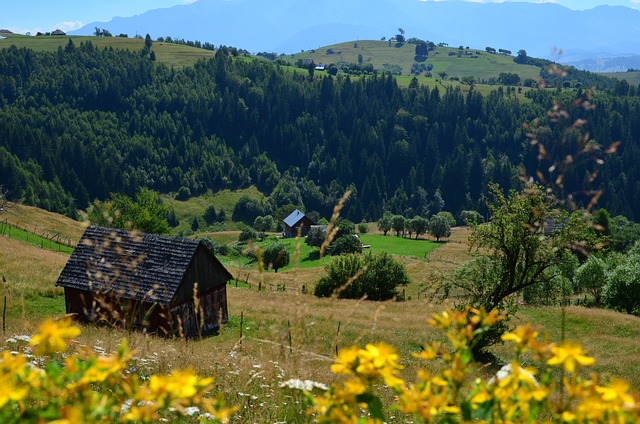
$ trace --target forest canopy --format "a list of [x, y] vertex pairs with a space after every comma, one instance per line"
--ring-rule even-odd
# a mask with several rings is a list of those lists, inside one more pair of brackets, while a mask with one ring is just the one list
[[[618, 155], [608, 160], [593, 183], [606, 191], [598, 203], [612, 214], [640, 221], [640, 90], [626, 83], [595, 93], [593, 110], [568, 108], [583, 89], [532, 90], [522, 97], [514, 89], [498, 87], [490, 95], [482, 95], [471, 87], [467, 93], [455, 88], [430, 88], [418, 84], [403, 90], [389, 73], [360, 78], [285, 72], [281, 66], [259, 60], [233, 57], [224, 47], [217, 51], [215, 57], [182, 70], [170, 69], [137, 52], [94, 47], [89, 41], [76, 46], [71, 43], [52, 54], [13, 47], [0, 50], [0, 182], [16, 198], [33, 205], [74, 216], [77, 209], [86, 209], [95, 199], [106, 200], [111, 192], [133, 196], [142, 186], [163, 193], [200, 194], [208, 190], [234, 189], [254, 185], [272, 199], [272, 210], [290, 204], [327, 215], [347, 188], [353, 192], [342, 213], [354, 222], [379, 219], [386, 209], [395, 214], [428, 216], [443, 209], [458, 215], [461, 210], [476, 210], [485, 214], [488, 182], [496, 182], [505, 190], [518, 187], [517, 169], [522, 166], [528, 175], [536, 174], [538, 150], [530, 145], [523, 123], [539, 118], [550, 138], [559, 131], [545, 117], [554, 97], [577, 119], [586, 119], [585, 129], [601, 147], [622, 140]], [[579, 192], [593, 163], [578, 163], [565, 178], [565, 190]]]

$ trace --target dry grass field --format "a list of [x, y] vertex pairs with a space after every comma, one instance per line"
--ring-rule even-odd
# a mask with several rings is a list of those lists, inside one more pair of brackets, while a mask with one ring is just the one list
[[[449, 241], [430, 253], [428, 259], [402, 258], [413, 281], [407, 289], [408, 301], [376, 303], [360, 300], [320, 299], [302, 292], [302, 285], [312, 285], [323, 269], [310, 269], [263, 273], [250, 269], [229, 269], [244, 281], [248, 272], [251, 288], [228, 286], [229, 322], [218, 336], [197, 340], [170, 340], [105, 328], [85, 327], [77, 342], [109, 351], [115, 350], [121, 339], [126, 338], [137, 353], [132, 368], [143, 377], [153, 373], [188, 367], [215, 379], [216, 386], [228, 403], [241, 406], [232, 422], [305, 422], [292, 411], [302, 409], [302, 399], [290, 390], [281, 388], [279, 384], [291, 378], [308, 379], [328, 384], [337, 378], [328, 371], [337, 348], [377, 341], [387, 342], [398, 350], [404, 366], [403, 377], [411, 380], [423, 363], [411, 356], [423, 344], [444, 337], [427, 325], [427, 318], [449, 306], [418, 295], [421, 288], [440, 278], [444, 278], [468, 259], [467, 245], [468, 229], [455, 228]], [[37, 323], [45, 316], [61, 315], [64, 311], [64, 301], [61, 290], [53, 285], [69, 256], [51, 252], [0, 236], [0, 275], [4, 277], [1, 294], [7, 296], [8, 304], [5, 337], [32, 333]], [[595, 370], [606, 378], [616, 376], [630, 381], [635, 388], [640, 387], [640, 318], [605, 310], [569, 307], [564, 309], [566, 338], [580, 342], [597, 361]], [[13, 218], [25, 225], [62, 233], [79, 238], [84, 226], [69, 219], [22, 206], [11, 211]], [[560, 340], [563, 309], [523, 307], [515, 321], [531, 322], [554, 341]], [[497, 357], [506, 362], [512, 358], [509, 348], [497, 346], [494, 350]], [[495, 368], [480, 365], [477, 373], [488, 377]], [[388, 422], [404, 422], [405, 417], [394, 417]], [[285, 284], [286, 291], [275, 291], [277, 284]], [[264, 291], [257, 291], [258, 281], [264, 282]], [[437, 362], [426, 365], [431, 369], [439, 367]]]

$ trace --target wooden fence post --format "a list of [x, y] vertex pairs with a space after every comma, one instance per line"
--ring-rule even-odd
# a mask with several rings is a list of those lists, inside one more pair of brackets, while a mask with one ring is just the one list
[[[2, 320], [2, 325], [3, 337], [5, 333], [5, 324], [6, 316], [7, 298], [5, 294], [4, 299], [3, 311]], [[4, 277], [3, 275], [3, 279], [4, 281]]]

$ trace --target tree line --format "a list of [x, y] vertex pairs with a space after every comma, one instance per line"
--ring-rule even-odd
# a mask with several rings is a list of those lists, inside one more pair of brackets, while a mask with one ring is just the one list
[[[583, 89], [530, 90], [525, 97], [500, 87], [486, 96], [471, 87], [467, 93], [455, 88], [429, 88], [416, 83], [403, 90], [390, 74], [376, 74], [366, 77], [334, 76], [285, 71], [281, 66], [236, 56], [222, 46], [213, 57], [179, 71], [151, 61], [147, 53], [96, 47], [87, 41], [77, 46], [71, 41], [53, 53], [13, 47], [0, 50], [0, 181], [15, 197], [29, 204], [74, 216], [77, 209], [86, 209], [92, 201], [108, 199], [111, 192], [134, 196], [141, 187], [186, 198], [211, 190], [234, 189], [255, 185], [267, 197], [245, 217], [247, 222], [292, 205], [327, 217], [346, 189], [353, 192], [342, 212], [354, 222], [379, 220], [385, 211], [407, 217], [430, 216], [446, 209], [458, 218], [463, 210], [475, 210], [485, 216], [488, 183], [496, 182], [505, 190], [519, 187], [518, 167], [534, 176], [538, 166], [538, 148], [530, 145], [523, 123], [541, 118], [540, 124], [550, 139], [560, 134], [546, 114], [556, 97], [565, 107], [584, 94]], [[611, 82], [609, 88], [597, 91], [592, 101], [596, 109], [572, 109], [570, 119], [585, 119], [585, 128], [600, 147], [622, 140], [618, 155], [608, 161], [592, 183], [606, 190], [599, 203], [613, 214], [640, 221], [640, 173], [638, 143], [640, 139], [640, 89], [625, 82]], [[587, 162], [576, 165], [565, 179], [566, 191], [579, 192], [594, 164]], [[575, 144], [577, 139], [567, 139], [567, 145]], [[584, 75], [571, 74], [578, 81]]]

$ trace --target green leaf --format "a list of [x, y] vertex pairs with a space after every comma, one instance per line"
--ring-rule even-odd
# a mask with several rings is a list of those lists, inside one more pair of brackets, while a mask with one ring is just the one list
[[484, 420], [488, 420], [491, 416], [493, 409], [493, 400], [489, 400], [480, 404], [479, 404], [478, 408], [474, 410], [472, 415], [474, 419]]
[[359, 402], [366, 403], [372, 418], [377, 419], [381, 421], [385, 421], [385, 419], [382, 402], [379, 397], [371, 393], [364, 393], [356, 397], [356, 401]]

